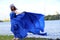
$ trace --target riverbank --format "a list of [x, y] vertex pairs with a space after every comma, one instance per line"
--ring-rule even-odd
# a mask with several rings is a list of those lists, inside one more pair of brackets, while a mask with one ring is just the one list
[[[0, 40], [12, 40], [13, 39], [13, 35], [0, 35]], [[60, 40], [60, 39], [56, 38], [58, 39], [54, 39], [42, 38], [26, 38], [23, 40]]]
[[[10, 36], [6, 35], [0, 35], [0, 40], [12, 40], [13, 38], [13, 36], [11, 34]], [[26, 38], [23, 40], [49, 40], [46, 38]]]

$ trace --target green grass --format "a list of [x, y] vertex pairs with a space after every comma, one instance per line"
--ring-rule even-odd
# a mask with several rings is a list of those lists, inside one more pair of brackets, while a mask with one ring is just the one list
[[0, 40], [12, 40], [13, 36], [8, 36], [6, 35], [2, 36], [4, 35], [0, 35]]
[[[0, 35], [0, 40], [12, 40], [13, 38], [13, 36], [12, 35], [8, 36], [7, 35], [3, 36], [5, 35]], [[23, 40], [47, 40], [49, 39], [43, 38], [26, 38]]]

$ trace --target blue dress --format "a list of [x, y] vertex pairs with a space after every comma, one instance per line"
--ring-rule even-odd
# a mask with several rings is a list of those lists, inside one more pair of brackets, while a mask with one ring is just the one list
[[[25, 38], [26, 37], [28, 32], [35, 34], [43, 35], [39, 33], [41, 32], [40, 31], [44, 32], [44, 28], [45, 24], [44, 19], [44, 15], [35, 13], [29, 12], [23, 12], [20, 14], [16, 15], [16, 13], [12, 12], [10, 13], [11, 25], [11, 30], [16, 38]], [[45, 33], [44, 35], [46, 35]]]

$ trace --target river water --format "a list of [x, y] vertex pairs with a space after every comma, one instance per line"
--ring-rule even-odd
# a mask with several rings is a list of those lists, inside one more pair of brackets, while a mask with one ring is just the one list
[[[39, 38], [37, 37], [48, 38], [60, 38], [60, 20], [51, 20], [49, 21], [45, 21], [45, 32], [47, 32], [47, 36], [35, 35], [30, 33], [29, 35], [29, 32], [27, 37], [34, 37]], [[0, 35], [13, 35], [11, 31], [10, 30], [11, 25], [10, 22], [0, 22]]]

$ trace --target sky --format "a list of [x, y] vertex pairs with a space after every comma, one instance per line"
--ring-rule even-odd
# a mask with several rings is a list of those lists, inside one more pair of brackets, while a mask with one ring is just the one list
[[55, 15], [56, 13], [56, 11], [60, 13], [60, 0], [0, 0], [0, 20], [7, 19], [5, 18], [10, 18], [10, 11], [11, 13], [10, 9], [10, 5], [13, 4], [15, 5], [20, 12], [25, 11], [38, 13], [46, 15]]

